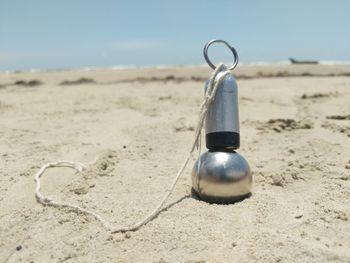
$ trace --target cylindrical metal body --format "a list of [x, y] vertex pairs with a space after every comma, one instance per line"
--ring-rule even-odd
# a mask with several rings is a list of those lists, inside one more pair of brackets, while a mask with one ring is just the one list
[[[238, 103], [238, 93], [236, 80], [232, 74], [227, 74], [217, 90], [214, 101], [212, 103], [208, 111], [206, 118], [206, 147], [211, 150], [238, 149], [240, 145], [239, 126]], [[224, 73], [222, 72], [217, 75], [216, 80]], [[206, 91], [207, 89], [209, 81], [207, 81], [205, 89]]]

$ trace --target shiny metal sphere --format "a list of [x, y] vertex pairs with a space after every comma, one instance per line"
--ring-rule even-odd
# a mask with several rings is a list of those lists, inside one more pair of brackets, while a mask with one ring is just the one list
[[241, 200], [250, 195], [252, 184], [252, 177], [250, 168], [246, 160], [241, 155], [234, 151], [230, 152], [209, 151], [202, 154], [195, 164], [192, 173], [192, 180], [193, 188], [196, 193], [202, 199], [209, 202], [220, 203], [229, 203]]

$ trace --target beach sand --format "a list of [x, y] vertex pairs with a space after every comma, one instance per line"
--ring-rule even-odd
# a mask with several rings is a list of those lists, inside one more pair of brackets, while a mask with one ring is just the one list
[[249, 161], [254, 177], [254, 187], [250, 198], [232, 205], [208, 204], [191, 196], [191, 172], [194, 159], [187, 167], [165, 209], [159, 216], [136, 232], [111, 234], [92, 217], [42, 205], [36, 202], [34, 175], [43, 164], [63, 159], [88, 163], [97, 158], [97, 162], [80, 175], [67, 168], [49, 169], [42, 180], [42, 192], [56, 200], [73, 203], [94, 211], [116, 226], [133, 224], [151, 211], [161, 199], [190, 150], [200, 103], [203, 97], [203, 81], [212, 74], [208, 67], [157, 68], [114, 70], [66, 71], [0, 73], [0, 262], [253, 262], [350, 262], [350, 65], [277, 65], [253, 66], [245, 65], [234, 71], [238, 78], [241, 133], [241, 147], [239, 151]]

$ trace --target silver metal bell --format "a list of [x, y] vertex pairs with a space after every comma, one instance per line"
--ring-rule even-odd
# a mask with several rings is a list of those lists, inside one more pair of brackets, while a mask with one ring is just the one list
[[234, 151], [230, 152], [214, 151], [207, 151], [201, 155], [195, 164], [192, 173], [192, 184], [193, 188], [200, 198], [207, 202], [222, 203], [229, 203], [241, 200], [250, 195], [252, 184], [252, 177], [250, 168], [246, 160], [238, 153]]
[[[200, 198], [208, 202], [223, 203], [235, 202], [244, 198], [250, 195], [252, 184], [252, 176], [250, 168], [246, 160], [239, 154], [235, 150], [239, 148], [240, 144], [238, 107], [238, 93], [236, 80], [232, 74], [226, 74], [218, 86], [214, 100], [211, 105], [206, 116], [206, 147], [210, 150], [201, 155], [195, 164], [192, 173], [192, 182], [194, 190]], [[205, 45], [204, 50], [204, 56], [210, 66], [215, 69], [215, 67], [210, 61], [207, 54], [208, 47], [213, 43], [218, 42], [223, 43], [231, 49], [235, 58], [233, 65], [230, 69], [234, 69], [238, 61], [238, 55], [234, 48], [230, 46], [227, 42], [220, 40], [212, 40]], [[221, 72], [216, 75], [216, 79], [220, 79]], [[207, 81], [205, 90], [207, 90], [209, 81]]]

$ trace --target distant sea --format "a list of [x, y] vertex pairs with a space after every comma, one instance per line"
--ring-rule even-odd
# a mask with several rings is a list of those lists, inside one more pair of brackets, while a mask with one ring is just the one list
[[[38, 69], [32, 68], [34, 69], [22, 70], [0, 70], [0, 73], [10, 73], [29, 72], [33, 73], [40, 72], [65, 71], [88, 71], [108, 69], [111, 70], [136, 69], [145, 68], [159, 68], [182, 67], [205, 67], [209, 66], [205, 63], [201, 64], [197, 64], [177, 65], [142, 65], [144, 66], [136, 65], [120, 65], [103, 67], [91, 66], [84, 67], [78, 68], [68, 68]], [[293, 64], [288, 60], [283, 61], [273, 62], [260, 61], [254, 62], [239, 62], [239, 65], [243, 65], [245, 66], [249, 65], [254, 66], [277, 65], [284, 65]], [[350, 61], [322, 61], [322, 60], [317, 62], [321, 65], [350, 65]], [[231, 63], [229, 62], [226, 64], [228, 65]]]

